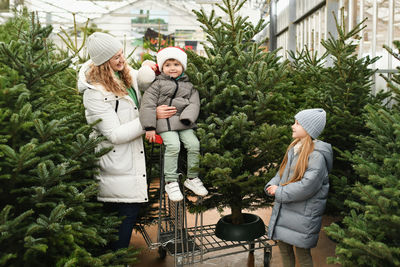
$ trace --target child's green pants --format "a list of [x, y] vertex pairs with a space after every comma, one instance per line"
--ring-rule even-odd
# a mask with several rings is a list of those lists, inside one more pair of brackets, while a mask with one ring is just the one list
[[198, 171], [191, 168], [199, 166], [199, 156], [200, 146], [199, 141], [196, 136], [193, 129], [186, 129], [188, 130], [175, 131], [171, 131], [160, 133], [163, 140], [165, 146], [164, 163], [164, 173], [166, 182], [173, 182], [178, 180], [178, 175], [177, 171], [178, 165], [178, 157], [180, 150], [180, 140], [183, 144], [187, 151], [187, 178], [194, 178], [198, 176]]

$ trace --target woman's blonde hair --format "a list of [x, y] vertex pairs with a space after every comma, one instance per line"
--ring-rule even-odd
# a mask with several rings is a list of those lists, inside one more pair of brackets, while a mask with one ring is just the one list
[[120, 79], [117, 78], [114, 73], [114, 70], [112, 69], [109, 60], [102, 65], [96, 66], [92, 64], [87, 74], [88, 81], [92, 84], [100, 84], [105, 87], [106, 90], [115, 94], [119, 96], [123, 96], [128, 94], [127, 89], [131, 87], [132, 83], [132, 78], [129, 72], [128, 64], [125, 61], [123, 70], [119, 72]]
[[[288, 182], [287, 182], [281, 185], [283, 186], [294, 182], [300, 181], [303, 177], [308, 165], [308, 159], [309, 155], [313, 152], [314, 148], [314, 143], [312, 139], [308, 134], [303, 140], [300, 149], [298, 160], [295, 167], [293, 175]], [[283, 160], [280, 166], [279, 170], [279, 174], [281, 178], [282, 178], [286, 165], [288, 161], [288, 153], [291, 148], [301, 141], [299, 138], [296, 138], [289, 146], [286, 152]]]

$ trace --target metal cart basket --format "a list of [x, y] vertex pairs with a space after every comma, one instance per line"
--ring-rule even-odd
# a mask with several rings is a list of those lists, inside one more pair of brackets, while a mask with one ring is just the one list
[[[276, 244], [265, 235], [253, 241], [228, 241], [222, 240], [215, 236], [215, 224], [209, 225], [203, 225], [203, 212], [196, 212], [194, 226], [188, 227], [187, 218], [185, 188], [180, 188], [184, 196], [182, 201], [176, 202], [170, 201], [164, 190], [163, 160], [164, 150], [164, 145], [160, 144], [160, 168], [161, 172], [158, 217], [155, 222], [158, 224], [157, 239], [154, 243], [148, 232], [148, 225], [142, 222], [138, 222], [137, 227], [150, 249], [158, 249], [159, 256], [163, 259], [168, 254], [174, 257], [174, 266], [182, 266], [207, 261], [205, 260], [246, 252], [254, 253], [255, 250], [263, 249], [264, 253], [264, 267], [269, 267], [272, 251], [272, 247]], [[196, 204], [201, 204], [203, 197], [197, 197]], [[225, 253], [217, 253], [226, 249]]]

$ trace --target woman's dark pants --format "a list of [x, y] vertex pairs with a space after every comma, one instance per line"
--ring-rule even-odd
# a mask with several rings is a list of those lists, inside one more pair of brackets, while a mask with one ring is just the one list
[[108, 202], [103, 204], [107, 212], [118, 212], [118, 217], [123, 217], [123, 221], [119, 227], [119, 239], [111, 245], [112, 250], [117, 250], [121, 248], [127, 248], [129, 245], [133, 228], [136, 222], [137, 218], [139, 212], [141, 207], [141, 203], [114, 203]]

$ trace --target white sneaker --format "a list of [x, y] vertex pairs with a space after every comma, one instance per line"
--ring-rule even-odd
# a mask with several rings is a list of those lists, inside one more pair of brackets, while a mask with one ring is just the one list
[[189, 178], [185, 180], [184, 185], [187, 188], [194, 192], [196, 195], [201, 196], [206, 196], [208, 193], [207, 189], [204, 187], [202, 182], [197, 176], [196, 178], [190, 179]]
[[180, 190], [178, 182], [170, 182], [172, 183], [167, 183], [165, 186], [165, 190], [168, 195], [168, 196], [170, 200], [175, 202], [183, 200], [183, 196]]

